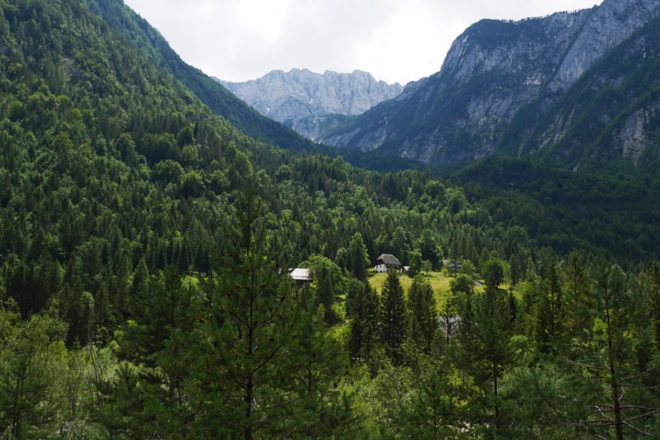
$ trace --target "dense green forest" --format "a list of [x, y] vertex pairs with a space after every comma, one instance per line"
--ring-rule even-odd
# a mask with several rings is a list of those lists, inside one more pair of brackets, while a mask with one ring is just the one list
[[[612, 235], [597, 242], [576, 239], [557, 215], [539, 231], [511, 205], [492, 210], [497, 197], [436, 179], [421, 170], [381, 173], [354, 168], [342, 159], [292, 153], [249, 138], [199, 100], [188, 85], [132, 41], [79, 0], [0, 0], [0, 383], [0, 438], [6, 439], [379, 438], [644, 438], [660, 432], [660, 354], [660, 266], [653, 262], [659, 248], [639, 242], [634, 252], [618, 253], [624, 234], [604, 218], [601, 227]], [[369, 284], [373, 262], [383, 252], [396, 254], [416, 277], [406, 290], [398, 273], [390, 272], [382, 290]], [[297, 265], [313, 269], [313, 284], [297, 287], [286, 272]], [[657, 242], [657, 223], [632, 222]], [[428, 280], [432, 273], [449, 280], [449, 289], [436, 290]], [[546, 236], [561, 231], [569, 235], [557, 243]]]
[[549, 246], [563, 254], [576, 247], [597, 254], [605, 254], [621, 262], [646, 261], [657, 258], [660, 247], [660, 236], [658, 228], [660, 221], [660, 162], [656, 160], [644, 161], [637, 165], [627, 161], [613, 161], [596, 169], [585, 169], [578, 172], [548, 167], [540, 163], [528, 160], [495, 158], [479, 162], [463, 169], [453, 175], [450, 180], [463, 188], [468, 199], [479, 200], [482, 206], [496, 221], [508, 226], [523, 225], [537, 246]]

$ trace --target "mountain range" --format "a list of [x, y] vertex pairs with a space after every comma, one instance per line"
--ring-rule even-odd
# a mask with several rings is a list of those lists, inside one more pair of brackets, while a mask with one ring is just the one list
[[350, 73], [339, 73], [327, 70], [323, 75], [304, 69], [293, 69], [288, 72], [277, 70], [271, 72], [258, 79], [244, 82], [222, 82], [225, 87], [262, 114], [286, 125], [309, 139], [316, 141], [326, 132], [346, 121], [347, 117], [361, 114], [383, 101], [394, 98], [404, 89], [399, 83], [390, 85], [382, 81], [378, 81], [369, 73], [357, 70]]
[[343, 149], [394, 155], [427, 163], [438, 169], [454, 168], [494, 155], [538, 158], [546, 163], [574, 169], [612, 159], [627, 159], [637, 162], [645, 155], [656, 156], [658, 152], [660, 93], [660, 22], [658, 18], [660, 2], [656, 0], [606, 0], [600, 5], [586, 10], [558, 13], [545, 17], [514, 21], [483, 20], [471, 26], [454, 41], [439, 72], [408, 85], [400, 95], [382, 103], [322, 136], [318, 141]]
[[[577, 80], [558, 72], [528, 82], [538, 97], [512, 94], [521, 87], [502, 74], [499, 82], [461, 60], [439, 76], [437, 92], [449, 97], [443, 77], [454, 78], [455, 103], [512, 95], [528, 104], [504, 114], [511, 122], [495, 133], [504, 145], [535, 145], [551, 129], [561, 138], [540, 149], [492, 150], [507, 156], [477, 161], [442, 179], [427, 170], [372, 171], [314, 150], [321, 148], [280, 123], [263, 116], [204, 73], [184, 63], [154, 28], [118, 0], [0, 0], [0, 438], [5, 439], [367, 439], [491, 438], [495, 439], [652, 438], [660, 425], [660, 264], [660, 161], [652, 158], [656, 123], [657, 21], [638, 19], [630, 36], [598, 56], [596, 43], [578, 58], [585, 70]], [[504, 22], [497, 41], [490, 27], [478, 45], [530, 44]], [[407, 86], [406, 92], [351, 120], [405, 103], [429, 86], [428, 79]], [[335, 149], [370, 167], [392, 161], [381, 147], [370, 152]], [[429, 111], [449, 110], [420, 101], [416, 129], [423, 138], [431, 121], [457, 121], [447, 116], [424, 120]], [[368, 267], [385, 253], [409, 267], [379, 275]], [[553, 153], [581, 149], [581, 166], [568, 169], [551, 165], [574, 159]], [[517, 59], [494, 69], [528, 71]], [[311, 272], [312, 280], [291, 279], [295, 267]], [[581, 20], [585, 30], [590, 18], [579, 13], [554, 18]], [[487, 106], [480, 110], [487, 126], [495, 111]], [[469, 59], [472, 36], [457, 59]], [[555, 35], [571, 34], [558, 22]]]

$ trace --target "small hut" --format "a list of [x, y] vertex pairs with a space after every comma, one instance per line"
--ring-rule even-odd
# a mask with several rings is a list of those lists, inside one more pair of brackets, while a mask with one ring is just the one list
[[313, 275], [311, 269], [303, 268], [295, 268], [288, 274], [295, 282], [297, 287], [301, 287], [305, 285], [311, 284], [313, 280]]

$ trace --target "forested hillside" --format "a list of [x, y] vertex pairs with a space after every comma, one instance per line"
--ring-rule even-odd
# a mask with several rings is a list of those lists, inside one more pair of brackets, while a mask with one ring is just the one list
[[[190, 85], [120, 31], [90, 10], [90, 2], [79, 0], [0, 0], [0, 395], [0, 439], [14, 439], [421, 438], [609, 438], [617, 432], [632, 439], [659, 431], [660, 273], [653, 250], [629, 256], [578, 241], [570, 254], [562, 247], [541, 247], [544, 235], [492, 214], [488, 202], [420, 172], [376, 173], [353, 168], [341, 159], [290, 153], [246, 136], [207, 106], [189, 89]], [[371, 289], [369, 268], [381, 253], [397, 254], [415, 279], [405, 291], [396, 272], [390, 272], [380, 293]], [[313, 284], [297, 287], [288, 277], [289, 268], [311, 267]], [[442, 279], [449, 288], [431, 287], [430, 279]]]
[[159, 67], [179, 80], [203, 102], [216, 113], [224, 117], [235, 127], [254, 138], [280, 147], [298, 151], [309, 151], [315, 148], [314, 144], [287, 127], [261, 115], [235, 96], [219, 83], [201, 71], [185, 63], [172, 49], [160, 33], [129, 8], [125, 7], [121, 0], [86, 0], [85, 3], [91, 11], [101, 16], [107, 25], [124, 37], [126, 42], [150, 57]]

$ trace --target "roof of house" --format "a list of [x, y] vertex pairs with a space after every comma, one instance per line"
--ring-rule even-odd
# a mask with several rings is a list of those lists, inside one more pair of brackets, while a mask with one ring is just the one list
[[394, 255], [390, 254], [382, 254], [377, 258], [377, 263], [385, 264], [387, 266], [401, 266], [400, 262]]
[[298, 281], [306, 281], [311, 282], [313, 278], [311, 270], [306, 268], [294, 268], [289, 274], [289, 275], [293, 280]]

